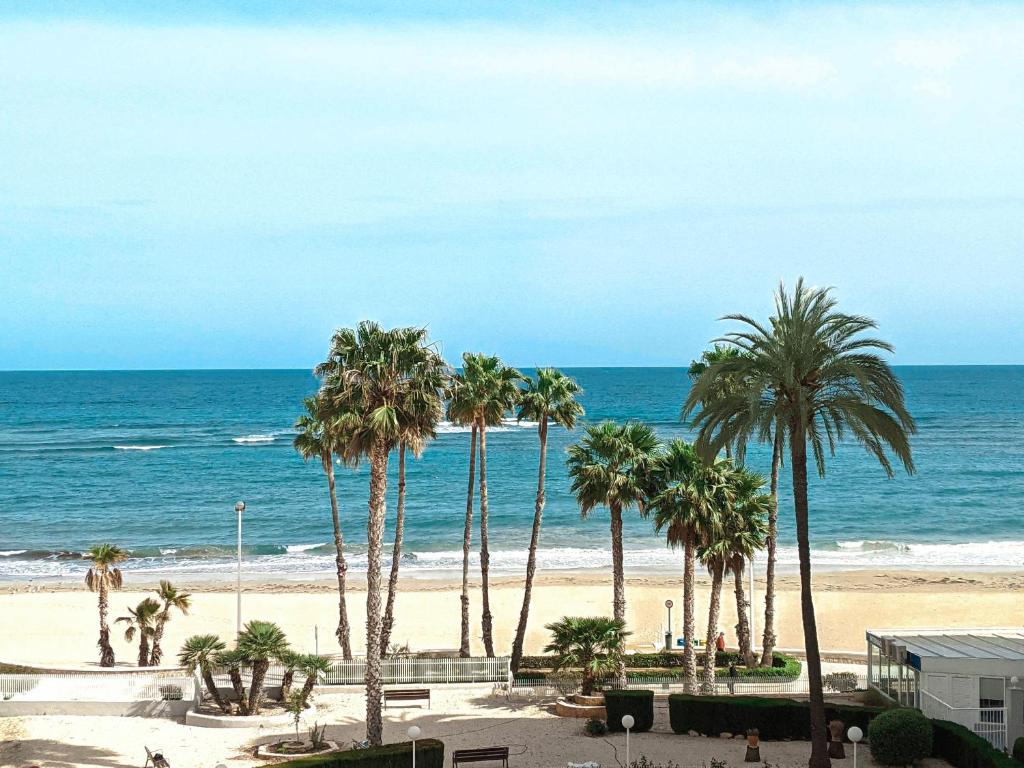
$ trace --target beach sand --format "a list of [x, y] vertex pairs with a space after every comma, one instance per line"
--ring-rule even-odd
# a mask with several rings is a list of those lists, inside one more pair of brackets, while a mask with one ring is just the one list
[[[820, 645], [826, 650], [865, 652], [864, 632], [869, 628], [918, 627], [991, 627], [1020, 625], [1024, 606], [1024, 573], [993, 573], [887, 572], [865, 571], [822, 572], [815, 576], [815, 601]], [[96, 660], [96, 596], [76, 583], [50, 586], [8, 584], [0, 589], [0, 662], [51, 665], [92, 663]], [[332, 654], [340, 651], [333, 635], [337, 622], [336, 584], [326, 580], [286, 583], [244, 583], [243, 619], [259, 618], [280, 623], [297, 649]], [[459, 648], [459, 582], [406, 577], [400, 584], [393, 641], [415, 650]], [[573, 573], [541, 572], [534, 588], [526, 652], [540, 652], [548, 637], [543, 625], [566, 615], [609, 615], [612, 595], [610, 575], [596, 572]], [[682, 620], [682, 579], [676, 574], [631, 575], [627, 581], [627, 622], [633, 634], [630, 645], [640, 648], [662, 643], [666, 598], [674, 600], [673, 625], [678, 636]], [[174, 581], [194, 592], [191, 614], [172, 618], [164, 639], [165, 657], [170, 661], [188, 634], [214, 632], [229, 640], [235, 632], [235, 596], [232, 582], [190, 584], [179, 577]], [[492, 580], [491, 596], [497, 652], [508, 653], [522, 599], [521, 578], [499, 577]], [[800, 649], [803, 645], [797, 577], [789, 574], [779, 578], [776, 624], [780, 648]], [[348, 602], [353, 648], [360, 653], [365, 641], [365, 580], [353, 574]], [[146, 584], [129, 579], [126, 590], [111, 595], [111, 621], [143, 598]], [[735, 635], [735, 600], [730, 581], [723, 587], [721, 627], [732, 645]], [[479, 589], [475, 581], [471, 596], [473, 652], [481, 655]], [[706, 626], [708, 582], [702, 573], [697, 598], [697, 627], [702, 637]], [[118, 626], [114, 626], [114, 643], [119, 662], [133, 663], [135, 648], [124, 640]], [[762, 609], [764, 584], [756, 583], [756, 607]]]

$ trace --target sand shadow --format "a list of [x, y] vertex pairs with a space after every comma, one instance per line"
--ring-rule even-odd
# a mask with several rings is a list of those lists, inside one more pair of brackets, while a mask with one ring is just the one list
[[111, 750], [84, 745], [68, 744], [53, 740], [37, 739], [14, 740], [11, 745], [0, 745], [0, 762], [5, 765], [24, 766], [40, 765], [44, 768], [69, 768], [80, 765], [98, 766], [102, 768], [137, 768], [145, 758], [144, 753], [138, 763], [127, 763]]

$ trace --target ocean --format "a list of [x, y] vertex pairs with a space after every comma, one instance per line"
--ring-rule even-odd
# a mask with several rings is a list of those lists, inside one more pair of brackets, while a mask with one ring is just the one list
[[[0, 372], [0, 580], [79, 579], [85, 567], [80, 553], [94, 543], [113, 542], [132, 551], [126, 570], [148, 576], [215, 577], [234, 572], [235, 500], [245, 500], [244, 533], [247, 578], [306, 579], [334, 572], [327, 484], [318, 461], [304, 463], [291, 446], [293, 422], [318, 383], [308, 371], [244, 370], [236, 371]], [[920, 431], [912, 441], [918, 474], [890, 479], [857, 444], [841, 444], [825, 479], [811, 479], [812, 546], [816, 568], [1012, 569], [1024, 566], [1024, 367], [942, 367], [897, 367]], [[446, 575], [460, 569], [469, 436], [467, 430], [445, 423], [419, 460], [409, 460], [405, 574]], [[533, 511], [538, 453], [537, 428], [511, 420], [489, 433], [490, 538], [494, 573], [518, 573], [523, 569]], [[583, 386], [586, 421], [638, 419], [652, 424], [664, 439], [691, 435], [678, 416], [688, 385], [683, 368], [583, 368], [565, 370]], [[547, 569], [602, 569], [610, 563], [608, 517], [601, 509], [583, 521], [570, 491], [564, 461], [566, 446], [581, 434], [551, 429], [541, 567]], [[338, 469], [338, 492], [351, 567], [365, 569], [367, 466], [354, 470]], [[636, 512], [629, 512], [625, 528], [626, 568], [664, 570], [679, 569], [680, 559]], [[780, 513], [780, 562], [783, 568], [796, 564], [789, 482], [784, 469]], [[767, 475], [770, 457], [765, 447], [752, 448], [747, 464]], [[389, 537], [395, 490], [392, 477], [389, 493]]]

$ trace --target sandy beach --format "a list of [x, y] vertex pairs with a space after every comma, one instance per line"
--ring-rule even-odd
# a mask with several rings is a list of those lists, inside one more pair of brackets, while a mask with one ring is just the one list
[[[992, 627], [1018, 624], [1024, 599], [1024, 573], [883, 572], [869, 570], [825, 572], [815, 575], [817, 623], [823, 649], [863, 652], [866, 628], [945, 626], [950, 627]], [[0, 661], [29, 664], [80, 664], [96, 660], [96, 596], [77, 584], [36, 585], [10, 584], [0, 588]], [[244, 583], [243, 617], [278, 621], [295, 647], [305, 651], [338, 652], [333, 636], [337, 614], [336, 585], [326, 580], [288, 583]], [[416, 650], [458, 648], [459, 631], [459, 583], [449, 580], [405, 579], [397, 599], [394, 641]], [[610, 613], [610, 577], [600, 573], [569, 574], [541, 572], [534, 591], [526, 650], [538, 653], [548, 638], [543, 625], [566, 614], [593, 615]], [[665, 622], [664, 600], [674, 599], [673, 624], [678, 635], [681, 625], [682, 584], [678, 574], [631, 576], [627, 579], [627, 617], [635, 648], [660, 642]], [[167, 629], [164, 646], [172, 654], [189, 634], [213, 632], [230, 639], [235, 628], [235, 596], [232, 583], [189, 583], [182, 579], [179, 584], [195, 592], [189, 616], [175, 616]], [[495, 618], [495, 641], [498, 652], [508, 652], [522, 597], [519, 578], [501, 577], [492, 581], [492, 608]], [[803, 647], [797, 577], [788, 574], [778, 580], [777, 629], [781, 648]], [[358, 575], [352, 579], [348, 602], [354, 649], [362, 651], [365, 623], [365, 582]], [[128, 582], [126, 590], [111, 596], [112, 620], [142, 599], [149, 584]], [[721, 626], [730, 640], [734, 637], [735, 601], [730, 582], [723, 590]], [[708, 584], [703, 574], [699, 581], [697, 624], [700, 632], [705, 631]], [[472, 598], [474, 653], [483, 653], [479, 633], [479, 591], [475, 582]], [[114, 640], [119, 662], [132, 662], [133, 649], [115, 629]], [[757, 582], [757, 605], [762, 606], [764, 584]]]

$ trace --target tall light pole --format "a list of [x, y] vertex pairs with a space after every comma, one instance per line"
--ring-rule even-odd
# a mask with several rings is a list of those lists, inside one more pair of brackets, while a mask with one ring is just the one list
[[240, 635], [242, 627], [241, 610], [241, 582], [242, 560], [242, 514], [245, 510], [246, 506], [243, 501], [237, 501], [234, 508], [237, 514], [237, 578], [236, 585], [237, 603], [236, 626], [236, 634]]
[[750, 594], [749, 607], [750, 641], [751, 651], [755, 652], [757, 648], [756, 638], [755, 599], [754, 595], [755, 577], [755, 557], [752, 552], [750, 560], [750, 569], [749, 582]]

